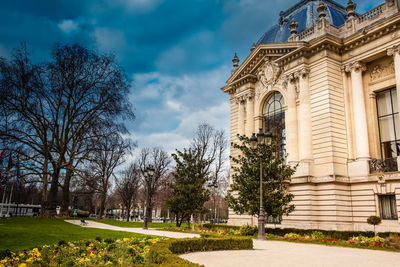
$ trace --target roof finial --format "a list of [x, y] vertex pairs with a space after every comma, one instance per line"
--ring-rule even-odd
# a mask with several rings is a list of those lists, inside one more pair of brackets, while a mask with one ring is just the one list
[[325, 3], [321, 0], [319, 6], [317, 7], [317, 11], [319, 15], [320, 20], [321, 19], [326, 17], [327, 13], [326, 14], [327, 8], [327, 7]]
[[290, 32], [292, 36], [297, 34], [297, 30], [298, 24], [294, 19], [292, 19], [291, 24], [289, 26]]
[[240, 60], [239, 59], [237, 55], [237, 54], [236, 52], [232, 61], [233, 63], [233, 68], [232, 73], [238, 68], [239, 64], [238, 64]]
[[255, 43], [253, 43], [251, 48], [250, 51], [252, 52], [256, 47]]
[[356, 14], [355, 11], [357, 5], [356, 4], [351, 1], [353, 0], [349, 0], [346, 8], [347, 15], [348, 19], [353, 18], [351, 17], [355, 17]]

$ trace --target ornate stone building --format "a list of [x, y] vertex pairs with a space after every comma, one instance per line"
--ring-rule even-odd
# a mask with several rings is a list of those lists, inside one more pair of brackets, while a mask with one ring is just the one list
[[[396, 90], [400, 85], [400, 0], [387, 0], [365, 14], [356, 14], [356, 4], [351, 1], [344, 7], [330, 0], [303, 0], [280, 15], [279, 23], [266, 32], [251, 49], [251, 53], [239, 67], [237, 55], [233, 60], [234, 68], [226, 86], [221, 89], [230, 95], [231, 112], [231, 141], [236, 142], [236, 134], [245, 134], [249, 137], [260, 128], [268, 129], [281, 137], [283, 150], [288, 164], [299, 165], [291, 180], [290, 190], [294, 195], [295, 211], [288, 216], [282, 218], [281, 227], [312, 228], [346, 230], [372, 230], [365, 220], [372, 215], [382, 216], [383, 222], [376, 230], [383, 231], [400, 231], [400, 120], [398, 108], [400, 97]], [[230, 212], [229, 224], [257, 223], [256, 218], [236, 215]], [[236, 155], [236, 151], [232, 150], [230, 155]]]

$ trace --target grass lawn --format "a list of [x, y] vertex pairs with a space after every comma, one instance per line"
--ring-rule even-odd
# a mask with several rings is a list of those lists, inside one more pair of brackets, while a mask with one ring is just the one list
[[[89, 219], [91, 220], [106, 224], [107, 224], [120, 227], [142, 228], [143, 226], [143, 222], [132, 222], [120, 221], [112, 219]], [[164, 228], [175, 227], [175, 223], [169, 223], [153, 222], [149, 222], [148, 224], [148, 228], [159, 228], [157, 229]]]
[[27, 249], [48, 244], [54, 244], [61, 240], [69, 241], [78, 240], [89, 240], [99, 236], [104, 239], [106, 238], [110, 238], [114, 239], [126, 237], [144, 237], [144, 235], [126, 232], [89, 228], [85, 228], [64, 222], [63, 219], [51, 219], [24, 217], [18, 217], [14, 218], [4, 218], [0, 219], [0, 250], [9, 249], [13, 251]]

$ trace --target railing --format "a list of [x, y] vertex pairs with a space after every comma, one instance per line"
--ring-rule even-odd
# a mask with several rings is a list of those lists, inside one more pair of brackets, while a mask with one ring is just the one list
[[373, 159], [369, 161], [369, 166], [370, 172], [371, 174], [376, 173], [393, 172], [398, 171], [397, 160], [397, 158], [387, 158], [385, 159]]
[[359, 23], [361, 23], [365, 21], [373, 19], [377, 17], [383, 13], [383, 6], [384, 4], [381, 5], [359, 16]]
[[300, 40], [304, 39], [313, 34], [314, 32], [314, 27], [310, 27], [312, 28], [309, 28], [305, 30], [298, 35], [299, 39]]

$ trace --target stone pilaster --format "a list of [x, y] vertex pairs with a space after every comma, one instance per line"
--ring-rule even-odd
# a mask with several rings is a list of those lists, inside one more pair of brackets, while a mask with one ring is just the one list
[[351, 73], [352, 95], [353, 112], [354, 122], [356, 149], [356, 160], [362, 160], [369, 159], [370, 157], [367, 122], [367, 117], [365, 105], [365, 101], [363, 84], [362, 77], [362, 72], [366, 70], [366, 66], [361, 62], [354, 62], [345, 66], [345, 71]]
[[244, 135], [245, 133], [245, 118], [246, 114], [245, 105], [245, 101], [243, 97], [237, 97], [236, 100], [236, 102], [238, 106], [238, 134], [240, 135]]
[[255, 132], [254, 127], [254, 92], [250, 92], [252, 93], [249, 93], [245, 96], [246, 100], [246, 135], [247, 137], [251, 137], [252, 133], [254, 133]]
[[286, 123], [286, 137], [287, 147], [286, 147], [288, 155], [287, 158], [287, 162], [290, 164], [295, 164], [299, 161], [298, 146], [298, 140], [297, 113], [296, 94], [297, 96], [296, 89], [296, 81], [293, 74], [285, 76], [287, 84], [287, 106]]
[[304, 68], [297, 72], [296, 76], [299, 80], [299, 101], [300, 103], [298, 120], [299, 124], [299, 130], [298, 128], [299, 136], [298, 140], [299, 146], [299, 154], [301, 162], [312, 162], [313, 158], [312, 143], [312, 135], [311, 112], [310, 98], [309, 75], [309, 68]]
[[397, 103], [400, 104], [400, 94], [398, 91], [400, 91], [400, 44], [398, 44], [388, 49], [387, 53], [389, 56], [393, 56], [394, 60], [395, 74], [396, 87], [398, 93], [397, 94]]

